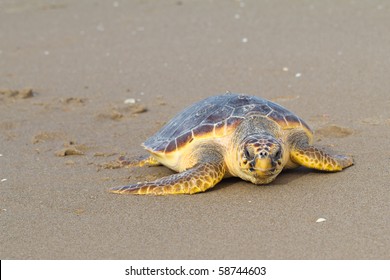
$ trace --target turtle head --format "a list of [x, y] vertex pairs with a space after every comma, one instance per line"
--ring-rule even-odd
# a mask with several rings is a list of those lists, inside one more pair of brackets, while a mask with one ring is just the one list
[[240, 172], [239, 176], [243, 179], [251, 182], [255, 184], [267, 184], [274, 180], [276, 176], [280, 173], [283, 168], [286, 161], [282, 143], [271, 135], [265, 134], [257, 134], [255, 135], [251, 135], [242, 140], [238, 150], [238, 159]]

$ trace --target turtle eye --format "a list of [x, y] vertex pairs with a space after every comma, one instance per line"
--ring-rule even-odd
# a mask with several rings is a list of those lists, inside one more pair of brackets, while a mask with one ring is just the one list
[[278, 159], [281, 157], [281, 149], [277, 149], [279, 150], [275, 153], [275, 158]]
[[247, 159], [251, 158], [251, 155], [249, 150], [248, 147], [245, 147], [244, 150], [244, 154]]

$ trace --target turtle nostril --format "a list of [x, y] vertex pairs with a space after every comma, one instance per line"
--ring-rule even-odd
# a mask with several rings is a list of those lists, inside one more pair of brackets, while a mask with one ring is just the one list
[[260, 157], [262, 158], [267, 156], [269, 154], [265, 151], [261, 151], [259, 154]]

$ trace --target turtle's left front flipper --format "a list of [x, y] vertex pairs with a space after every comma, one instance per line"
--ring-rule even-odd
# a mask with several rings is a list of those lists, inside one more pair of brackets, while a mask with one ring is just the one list
[[117, 187], [110, 189], [110, 192], [121, 194], [138, 194], [145, 195], [143, 194], [158, 195], [183, 194], [192, 194], [205, 191], [210, 188], [214, 187], [224, 176], [226, 171], [225, 162], [221, 161], [219, 162], [200, 162], [190, 169], [183, 172], [164, 177], [160, 179], [151, 182], [139, 183], [121, 187]]
[[328, 152], [322, 149], [313, 146], [307, 145], [302, 146], [295, 146], [291, 152], [291, 157], [292, 161], [303, 166], [324, 171], [334, 172], [335, 171], [340, 171], [352, 165], [353, 165], [353, 158], [350, 156], [340, 155]]

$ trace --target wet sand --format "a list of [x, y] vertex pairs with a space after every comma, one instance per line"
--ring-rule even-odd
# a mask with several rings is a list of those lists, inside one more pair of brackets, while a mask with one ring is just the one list
[[[197, 1], [57, 1], [26, 0], [0, 2], [0, 242], [0, 259], [390, 259], [389, 139], [390, 135], [390, 71], [389, 46], [390, 7], [386, 1], [358, 1], [349, 3], [337, 1]], [[164, 167], [106, 169], [104, 165], [123, 155], [143, 154], [140, 144], [159, 129], [175, 114], [195, 101], [227, 90], [251, 94], [276, 101], [299, 115], [316, 131], [316, 144], [355, 156], [355, 165], [342, 172], [330, 174], [301, 169], [284, 172], [269, 186], [256, 186], [238, 179], [227, 179], [208, 192], [191, 196], [147, 197], [114, 195], [106, 191], [111, 187], [160, 177], [173, 173]]]

